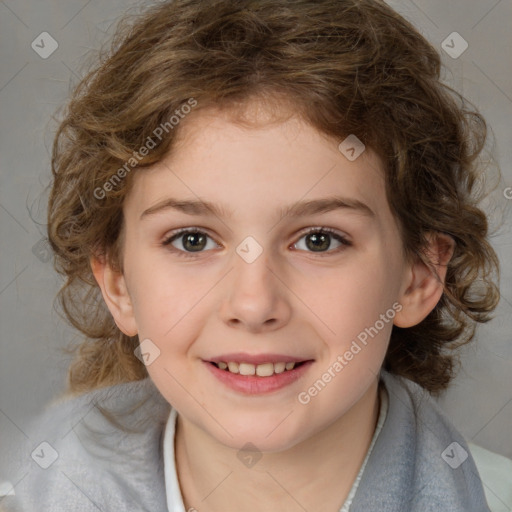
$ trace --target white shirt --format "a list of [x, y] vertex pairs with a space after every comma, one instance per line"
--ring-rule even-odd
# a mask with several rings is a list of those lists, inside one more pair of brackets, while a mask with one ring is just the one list
[[[175, 440], [175, 431], [177, 416], [177, 411], [172, 407], [166, 426], [163, 445], [164, 455], [164, 464], [165, 482], [167, 498], [167, 507], [169, 512], [186, 512], [178, 480], [175, 461], [175, 452], [174, 448]], [[386, 418], [388, 407], [388, 396], [384, 385], [379, 387], [380, 391], [380, 410], [377, 425], [371, 443], [356, 479], [352, 486], [347, 498], [339, 512], [349, 512], [351, 504], [355, 495], [369, 457]]]

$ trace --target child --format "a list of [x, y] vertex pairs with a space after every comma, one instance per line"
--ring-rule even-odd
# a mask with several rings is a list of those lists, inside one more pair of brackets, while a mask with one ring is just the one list
[[38, 421], [38, 439], [30, 439], [12, 464], [16, 495], [4, 498], [6, 510], [47, 511], [333, 511], [488, 511], [480, 478], [466, 442], [430, 398], [447, 388], [455, 369], [454, 345], [470, 341], [477, 322], [486, 322], [497, 303], [497, 258], [487, 239], [487, 219], [477, 204], [474, 186], [481, 172], [476, 159], [486, 142], [486, 121], [440, 80], [440, 54], [407, 22], [380, 0], [214, 0], [177, 0], [152, 6], [133, 25], [121, 25], [110, 56], [77, 87], [56, 137], [52, 161], [54, 179], [49, 205], [49, 236], [58, 269], [67, 280], [58, 297], [69, 319], [86, 337], [69, 372], [70, 398], [54, 406]]

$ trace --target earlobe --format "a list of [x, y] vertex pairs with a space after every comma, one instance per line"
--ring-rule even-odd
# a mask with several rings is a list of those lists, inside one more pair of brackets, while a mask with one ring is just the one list
[[455, 242], [449, 235], [438, 233], [430, 233], [427, 237], [429, 243], [424, 252], [426, 257], [435, 268], [435, 272], [419, 257], [409, 266], [405, 283], [405, 289], [399, 300], [402, 310], [395, 315], [394, 325], [405, 328], [415, 326], [425, 319], [435, 307], [443, 295], [447, 266], [454, 252]]
[[120, 272], [113, 269], [104, 258], [97, 258], [93, 256], [90, 259], [90, 263], [93, 274], [101, 290], [105, 302], [114, 319], [115, 323], [122, 332], [129, 336], [135, 336], [138, 331], [135, 320], [132, 302], [127, 289], [124, 275]]

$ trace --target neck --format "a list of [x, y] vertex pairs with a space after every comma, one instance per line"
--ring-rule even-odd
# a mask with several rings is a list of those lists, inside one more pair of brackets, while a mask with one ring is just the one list
[[285, 451], [264, 453], [262, 458], [253, 466], [245, 467], [237, 457], [237, 450], [219, 443], [205, 432], [178, 415], [175, 439], [175, 451], [177, 472], [186, 511], [195, 509], [201, 512], [217, 512], [225, 509], [229, 503], [229, 510], [281, 512], [288, 511], [318, 510], [320, 503], [323, 510], [337, 512], [345, 501], [356, 478], [370, 445], [375, 430], [379, 412], [378, 381], [376, 380], [361, 399], [347, 412], [326, 428], [313, 436]]

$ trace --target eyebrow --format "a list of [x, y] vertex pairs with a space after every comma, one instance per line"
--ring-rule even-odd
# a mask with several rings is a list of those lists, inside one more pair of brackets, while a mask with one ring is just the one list
[[[325, 198], [298, 202], [279, 209], [279, 214], [282, 218], [286, 216], [297, 217], [302, 217], [310, 215], [325, 213], [340, 209], [345, 209], [372, 218], [376, 217], [374, 211], [366, 204], [356, 199], [335, 196]], [[182, 212], [189, 215], [200, 216], [208, 215], [213, 213], [216, 217], [226, 217], [231, 218], [234, 216], [233, 211], [223, 206], [219, 206], [208, 201], [196, 200], [181, 200], [173, 198], [168, 198], [143, 211], [140, 217], [141, 220], [152, 215], [163, 212], [170, 209]]]

